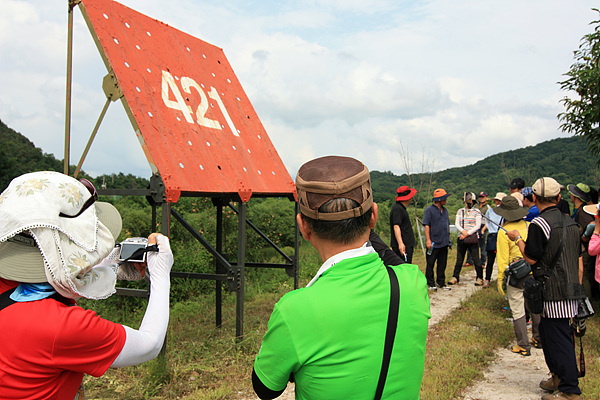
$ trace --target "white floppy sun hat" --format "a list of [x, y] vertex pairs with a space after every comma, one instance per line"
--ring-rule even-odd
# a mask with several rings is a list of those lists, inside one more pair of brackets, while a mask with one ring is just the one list
[[68, 297], [105, 298], [114, 293], [116, 274], [112, 266], [97, 266], [111, 251], [122, 227], [121, 216], [112, 204], [96, 201], [97, 195], [92, 184], [84, 180], [80, 181], [58, 172], [43, 171], [26, 174], [14, 179], [0, 196], [0, 278], [29, 283], [48, 282], [62, 295]]

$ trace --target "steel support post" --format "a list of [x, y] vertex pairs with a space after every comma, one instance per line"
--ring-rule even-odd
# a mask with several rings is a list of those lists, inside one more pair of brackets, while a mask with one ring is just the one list
[[67, 176], [69, 173], [70, 151], [70, 135], [71, 113], [71, 103], [72, 81], [72, 64], [73, 42], [73, 9], [77, 3], [72, 0], [68, 0], [68, 27], [67, 42], [66, 89], [65, 123], [64, 155], [64, 162], [63, 171]]
[[[216, 249], [218, 253], [222, 254], [223, 248], [223, 206], [221, 201], [217, 201], [216, 208]], [[222, 324], [222, 282], [218, 280], [215, 283], [215, 293], [216, 315], [216, 326], [221, 328]], [[215, 270], [216, 274], [222, 273], [223, 269], [217, 259], [215, 259]]]
[[244, 276], [246, 248], [246, 244], [247, 240], [246, 235], [246, 219], [247, 203], [241, 201], [238, 216], [238, 253], [237, 255], [236, 278], [238, 282], [237, 291], [236, 318], [236, 338], [239, 342], [243, 337], [243, 327], [244, 305], [244, 295], [245, 281]]

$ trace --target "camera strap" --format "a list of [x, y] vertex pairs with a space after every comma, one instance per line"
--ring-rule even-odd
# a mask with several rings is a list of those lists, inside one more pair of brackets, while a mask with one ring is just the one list
[[390, 290], [391, 288], [390, 303], [386, 332], [382, 365], [374, 399], [377, 400], [381, 399], [387, 376], [397, 327], [398, 322], [399, 304], [399, 300], [400, 293], [398, 280], [396, 275], [392, 268], [388, 266], [386, 266], [390, 281]]
[[581, 378], [585, 377], [586, 373], [585, 359], [583, 346], [582, 341], [583, 334], [578, 334], [575, 332], [573, 332], [573, 344], [575, 348], [576, 346], [576, 338], [579, 337], [580, 343], [579, 365], [579, 373], [578, 377]]

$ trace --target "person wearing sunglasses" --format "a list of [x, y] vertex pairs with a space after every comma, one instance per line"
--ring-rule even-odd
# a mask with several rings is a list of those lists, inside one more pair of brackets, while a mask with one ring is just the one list
[[122, 223], [119, 213], [110, 203], [100, 202], [94, 186], [87, 180], [77, 180], [61, 173], [44, 171], [25, 174], [14, 179], [0, 196], [0, 359], [0, 396], [4, 399], [83, 399], [82, 382], [84, 374], [99, 377], [110, 368], [135, 365], [155, 358], [162, 347], [169, 319], [170, 270], [174, 261], [168, 238], [154, 232], [147, 241], [159, 250], [147, 253], [146, 261], [150, 279], [151, 291], [146, 313], [138, 330], [103, 319], [90, 310], [85, 310], [75, 304], [77, 298], [104, 299], [114, 294], [119, 268], [115, 240], [121, 231]]

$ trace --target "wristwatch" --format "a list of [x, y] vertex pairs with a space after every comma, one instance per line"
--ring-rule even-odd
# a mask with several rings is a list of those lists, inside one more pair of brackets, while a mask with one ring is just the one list
[[523, 240], [522, 236], [519, 235], [514, 241], [514, 242], [516, 246], [519, 240]]

